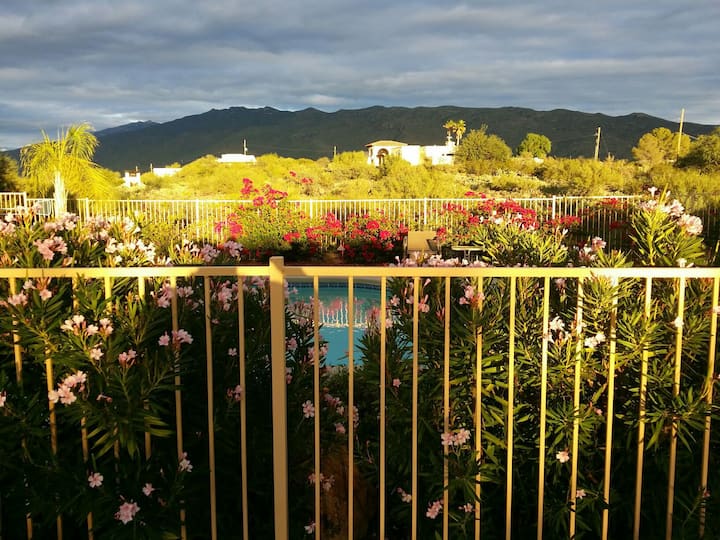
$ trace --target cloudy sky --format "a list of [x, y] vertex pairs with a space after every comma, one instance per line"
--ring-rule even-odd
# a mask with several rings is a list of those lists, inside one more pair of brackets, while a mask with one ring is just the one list
[[677, 122], [684, 107], [686, 121], [720, 125], [720, 0], [613, 0], [590, 2], [579, 0], [441, 0], [71, 0], [1, 0], [0, 5], [0, 148], [15, 148], [39, 139], [42, 129], [52, 136], [63, 126], [86, 121], [100, 129], [140, 120], [166, 121], [216, 108], [269, 106], [289, 111], [312, 107], [327, 111], [374, 106], [428, 106], [451, 105], [477, 107], [519, 106], [542, 110], [561, 108], [614, 115], [641, 112]]

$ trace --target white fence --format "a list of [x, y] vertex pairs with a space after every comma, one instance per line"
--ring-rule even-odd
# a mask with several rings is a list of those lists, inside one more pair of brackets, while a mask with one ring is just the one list
[[[129, 217], [144, 224], [168, 224], [182, 234], [198, 239], [216, 243], [225, 239], [216, 231], [215, 226], [241, 205], [252, 205], [252, 200], [99, 200], [81, 199], [68, 201], [68, 211], [78, 214], [83, 220], [99, 216]], [[442, 211], [449, 205], [465, 208], [477, 206], [479, 199], [473, 198], [380, 199], [326, 200], [305, 199], [289, 201], [311, 218], [320, 217], [332, 212], [341, 222], [353, 215], [381, 212], [391, 220], [406, 223], [411, 230], [431, 229], [451, 225], [452, 214]], [[631, 201], [639, 200], [640, 196], [591, 197], [577, 196], [554, 196], [543, 198], [519, 198], [511, 200], [523, 206], [536, 211], [540, 222], [566, 216], [586, 216], [592, 211], [592, 230], [583, 230], [582, 234], [609, 238], [619, 222], [624, 218], [623, 211]], [[23, 193], [0, 193], [0, 209], [10, 210], [19, 204], [40, 204], [44, 215], [54, 215], [54, 199], [30, 199]], [[715, 208], [689, 208], [691, 212], [703, 219], [705, 241], [712, 246], [717, 240], [719, 222]]]

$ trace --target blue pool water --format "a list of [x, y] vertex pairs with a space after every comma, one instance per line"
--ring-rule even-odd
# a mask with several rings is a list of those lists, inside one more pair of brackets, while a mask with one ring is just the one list
[[[327, 341], [328, 349], [326, 361], [327, 365], [346, 365], [348, 358], [349, 332], [348, 301], [348, 289], [347, 282], [327, 281], [320, 280], [319, 287], [320, 318], [321, 324], [320, 335]], [[353, 342], [354, 346], [354, 361], [358, 361], [360, 352], [358, 346], [366, 327], [367, 316], [370, 311], [380, 309], [380, 286], [367, 283], [355, 283], [353, 288], [354, 292]], [[313, 282], [291, 282], [289, 286], [290, 292], [289, 302], [300, 301], [313, 302]]]

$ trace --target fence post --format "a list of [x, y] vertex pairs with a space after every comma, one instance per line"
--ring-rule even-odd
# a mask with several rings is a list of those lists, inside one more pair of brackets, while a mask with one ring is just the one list
[[423, 219], [423, 229], [427, 229], [427, 206], [428, 202], [427, 198], [424, 198]]
[[270, 295], [271, 353], [271, 374], [273, 429], [273, 475], [274, 497], [274, 520], [275, 540], [287, 540], [289, 536], [287, 437], [287, 394], [285, 351], [285, 302], [284, 279], [284, 258], [280, 256], [273, 256], [269, 262]]
[[557, 196], [553, 195], [552, 198], [552, 204], [551, 215], [551, 219], [554, 220], [556, 216], [556, 202]]

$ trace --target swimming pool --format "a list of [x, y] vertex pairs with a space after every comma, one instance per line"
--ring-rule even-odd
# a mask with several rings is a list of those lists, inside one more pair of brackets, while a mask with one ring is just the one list
[[[328, 349], [326, 365], [346, 365], [348, 357], [349, 322], [348, 301], [348, 288], [347, 281], [319, 280], [319, 288], [320, 320], [321, 324], [320, 335], [327, 341]], [[353, 288], [354, 297], [353, 326], [354, 360], [358, 360], [360, 352], [358, 346], [367, 325], [367, 318], [370, 311], [380, 309], [380, 286], [371, 283], [355, 282]], [[313, 303], [313, 281], [291, 281], [289, 285], [289, 302], [302, 301]]]

